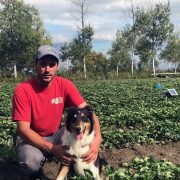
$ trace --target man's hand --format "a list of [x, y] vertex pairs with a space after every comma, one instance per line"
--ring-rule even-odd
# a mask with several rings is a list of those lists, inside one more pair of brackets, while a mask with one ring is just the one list
[[42, 137], [30, 128], [30, 123], [28, 122], [23, 121], [19, 121], [18, 124], [18, 133], [31, 144], [36, 147], [43, 150], [43, 151], [50, 152], [54, 155], [65, 165], [69, 165], [73, 162], [75, 158], [67, 153], [67, 150], [70, 149], [66, 146], [62, 146], [61, 144], [57, 145], [55, 145], [49, 142]]
[[64, 146], [60, 144], [58, 145], [53, 145], [51, 151], [50, 151], [53, 155], [57, 157], [60, 162], [65, 165], [68, 166], [72, 163], [74, 162], [75, 158], [75, 157], [71, 155], [66, 152], [69, 148], [68, 146]]
[[98, 154], [101, 142], [101, 139], [99, 139], [95, 137], [94, 138], [92, 142], [89, 146], [89, 149], [86, 154], [85, 154], [80, 158], [83, 158], [83, 161], [87, 163], [87, 164], [93, 161], [94, 162], [95, 162], [98, 156]]

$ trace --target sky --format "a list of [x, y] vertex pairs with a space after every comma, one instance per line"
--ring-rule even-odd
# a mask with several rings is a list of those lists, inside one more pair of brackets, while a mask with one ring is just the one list
[[[85, 22], [93, 27], [95, 33], [93, 37], [93, 50], [105, 53], [111, 48], [112, 42], [115, 38], [117, 30], [122, 28], [126, 26], [126, 24], [131, 24], [132, 22], [131, 14], [129, 9], [131, 6], [131, 2], [133, 2], [134, 6], [137, 7], [151, 8], [155, 4], [161, 2], [167, 2], [167, 0], [86, 0], [86, 6], [87, 12]], [[41, 18], [44, 24], [46, 31], [52, 36], [53, 40], [53, 45], [58, 49], [63, 43], [71, 41], [77, 35], [78, 27], [80, 27], [80, 8], [73, 2], [79, 2], [79, 0], [24, 0], [24, 2], [34, 6], [39, 12]], [[180, 0], [170, 0], [171, 12], [171, 21], [177, 29], [179, 29], [180, 21]]]

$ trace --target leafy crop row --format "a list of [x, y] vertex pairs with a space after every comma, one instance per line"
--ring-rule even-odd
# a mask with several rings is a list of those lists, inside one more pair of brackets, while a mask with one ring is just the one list
[[[109, 180], [160, 180], [164, 179], [165, 180], [180, 179], [180, 167], [179, 167], [164, 159], [164, 160], [157, 161], [150, 157], [143, 158], [145, 159], [136, 158], [130, 163], [124, 163], [121, 168], [120, 168], [116, 170], [111, 167], [106, 167], [104, 172], [104, 176]], [[78, 177], [76, 176], [71, 179], [80, 180], [93, 180], [92, 174], [88, 171], [86, 173], [86, 177]]]
[[[141, 80], [107, 81], [98, 81], [76, 82], [78, 88], [87, 101], [93, 108], [96, 113], [99, 117], [101, 124], [101, 128], [104, 141], [103, 142], [104, 148], [118, 148], [130, 145], [128, 144], [138, 143], [142, 144], [147, 143], [165, 143], [171, 141], [180, 141], [180, 95], [176, 97], [166, 99], [164, 93], [168, 88], [175, 88], [178, 93], [180, 94], [180, 79], [164, 79], [162, 80]], [[0, 144], [10, 136], [5, 137], [3, 134], [6, 132], [12, 135], [14, 131], [10, 131], [4, 127], [5, 125], [14, 128], [14, 126], [10, 119], [12, 104], [12, 96], [15, 84], [5, 83], [0, 85], [0, 136]], [[161, 84], [161, 88], [159, 91], [156, 87], [157, 82]]]
[[0, 116], [10, 117], [11, 116], [12, 102], [12, 96], [14, 88], [15, 85], [10, 83], [4, 83], [0, 84]]
[[[165, 92], [170, 88], [175, 88], [180, 95], [180, 79], [166, 79], [162, 80], [135, 80], [113, 81], [108, 81], [78, 82], [77, 84], [81, 92], [85, 98], [100, 118], [102, 133], [104, 141], [104, 148], [119, 148], [124, 146], [128, 146], [129, 144], [138, 143], [142, 144], [147, 143], [165, 143], [171, 141], [180, 141], [180, 96], [166, 99]], [[157, 89], [156, 86], [157, 82], [161, 84], [161, 89]]]
[[0, 157], [12, 157], [14, 154], [14, 150], [12, 146], [13, 144], [13, 137], [15, 133], [16, 126], [14, 122], [13, 124], [11, 120], [12, 100], [12, 96], [14, 88], [14, 84], [8, 83], [1, 83], [0, 86]]
[[[180, 141], [180, 80], [180, 79], [164, 79], [162, 80], [132, 80], [110, 81], [99, 81], [75, 82], [79, 90], [86, 100], [93, 108], [100, 120], [103, 139], [102, 149], [106, 149], [126, 147], [133, 144], [165, 143], [171, 141]], [[123, 168], [116, 170], [106, 167], [106, 175], [111, 179], [178, 179], [180, 172], [179, 166], [176, 166], [166, 161], [156, 161], [151, 158], [147, 158], [143, 159], [135, 159], [131, 164], [124, 164]], [[8, 157], [13, 156], [13, 149], [12, 147], [13, 143], [12, 138], [15, 133], [16, 125], [11, 120], [12, 96], [15, 85], [8, 83], [2, 83], [0, 86], [0, 157]], [[170, 88], [175, 88], [179, 95], [172, 98], [165, 98], [165, 91]], [[161, 89], [156, 88], [157, 83], [161, 83]]]
[[180, 167], [178, 167], [174, 165], [170, 162], [165, 160], [157, 161], [153, 159], [151, 157], [147, 157], [143, 159], [135, 158], [130, 164], [124, 163], [122, 168], [117, 169], [119, 170], [114, 170], [111, 168], [107, 168], [106, 170], [106, 174], [108, 178], [109, 176], [109, 180], [116, 180], [114, 179], [123, 180], [138, 180], [143, 179], [150, 180], [155, 179], [153, 180], [160, 179], [167, 179], [165, 180], [172, 179], [179, 179], [180, 177]]

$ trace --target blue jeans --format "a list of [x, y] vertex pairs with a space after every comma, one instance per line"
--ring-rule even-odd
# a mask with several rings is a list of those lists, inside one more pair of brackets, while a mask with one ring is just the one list
[[[38, 172], [44, 163], [46, 159], [50, 154], [47, 153], [42, 151], [39, 149], [31, 145], [25, 140], [21, 137], [20, 136], [16, 136], [15, 141], [15, 146], [17, 159], [21, 170], [25, 173], [28, 174], [34, 174]], [[61, 143], [61, 139], [64, 129], [62, 128], [60, 128], [54, 135], [45, 137], [43, 138], [50, 142], [54, 144], [59, 144]]]

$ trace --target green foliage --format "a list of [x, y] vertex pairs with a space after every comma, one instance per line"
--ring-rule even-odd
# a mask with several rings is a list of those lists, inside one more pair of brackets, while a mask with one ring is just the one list
[[101, 53], [91, 52], [93, 53], [89, 53], [85, 56], [86, 62], [86, 67], [87, 71], [92, 73], [96, 73], [96, 77], [98, 73], [103, 75], [106, 79], [108, 78], [107, 71], [108, 65], [108, 61], [105, 56]]
[[163, 179], [167, 180], [174, 179], [179, 179], [180, 177], [180, 167], [172, 164], [171, 162], [165, 160], [157, 161], [153, 159], [151, 157], [147, 157], [143, 159], [135, 158], [130, 164], [124, 163], [122, 167], [115, 171], [111, 168], [106, 168], [106, 175], [109, 179], [110, 180], [116, 180], [114, 179], [123, 180], [139, 180], [143, 179], [150, 180], [158, 180]]
[[[162, 179], [166, 180], [175, 179], [179, 179], [180, 177], [180, 166], [177, 166], [173, 164], [165, 159], [159, 161], [155, 160], [151, 157], [146, 157], [143, 159], [139, 158], [135, 158], [131, 163], [125, 163], [120, 167], [116, 170], [109, 166], [105, 166], [104, 176], [109, 180], [158, 180]], [[91, 173], [87, 171], [84, 177], [75, 176], [69, 179], [82, 180], [93, 180], [92, 173]]]
[[[166, 100], [164, 95], [164, 91], [173, 87], [179, 92], [180, 90], [180, 83], [179, 79], [165, 79], [163, 80], [134, 80], [100, 81], [92, 81], [76, 82], [78, 88], [87, 101], [93, 108], [100, 119], [102, 134], [104, 140], [102, 147], [106, 149], [126, 147], [130, 144], [139, 143], [139, 144], [160, 143], [166, 143], [170, 141], [180, 141], [179, 131], [180, 133], [180, 96]], [[12, 101], [12, 94], [15, 84], [3, 83], [0, 87], [0, 115], [1, 119], [8, 118], [11, 116]], [[156, 83], [160, 83], [163, 88], [160, 90], [156, 89]]]
[[[118, 148], [124, 147], [135, 143], [143, 144], [154, 143], [165, 143], [171, 141], [179, 141], [180, 139], [179, 133], [180, 129], [179, 119], [180, 115], [180, 97], [171, 98], [166, 101], [164, 93], [168, 88], [174, 87], [178, 91], [180, 91], [179, 79], [175, 80], [171, 79], [167, 79], [165, 80], [132, 80], [110, 81], [98, 81], [78, 83], [77, 84], [84, 97], [93, 108], [99, 117], [100, 118], [102, 134], [104, 140], [103, 142], [103, 146], [105, 149]], [[162, 86], [162, 90], [157, 90], [154, 85], [159, 82]]]
[[1, 58], [0, 63], [1, 70], [0, 74], [7, 75], [7, 73], [11, 74], [13, 69], [12, 65], [16, 64], [18, 72], [29, 71], [32, 66], [33, 55], [35, 54], [35, 50], [43, 43], [51, 43], [51, 39], [44, 29], [41, 19], [40, 19], [38, 11], [32, 6], [25, 4], [23, 0], [0, 0], [1, 9], [0, 10], [0, 54]]
[[[140, 144], [167, 143], [173, 141], [180, 141], [180, 96], [172, 98], [166, 99], [163, 92], [170, 88], [175, 88], [179, 94], [180, 90], [180, 83], [179, 79], [147, 79], [143, 80], [131, 80], [97, 81], [75, 81], [76, 84], [81, 93], [92, 107], [98, 116], [100, 120], [103, 139], [102, 149], [107, 149], [127, 147], [132, 144]], [[133, 162], [124, 164], [116, 170], [106, 166], [105, 174], [110, 180], [117, 179], [148, 179], [152, 180], [161, 179], [180, 179], [180, 167], [172, 164], [172, 163], [165, 160], [156, 161], [149, 157], [144, 158], [146, 159], [140, 159], [136, 158]], [[14, 136], [16, 129], [16, 124], [11, 121], [12, 95], [15, 85], [12, 83], [1, 83], [0, 88], [0, 158], [14, 158], [14, 153], [12, 137]], [[74, 177], [71, 179], [93, 179], [91, 173], [87, 171], [85, 178], [79, 177]], [[159, 91], [156, 87], [156, 83], [160, 83], [162, 88]]]
[[13, 84], [9, 83], [1, 83], [0, 86], [0, 117], [2, 116], [6, 117], [10, 117], [11, 116], [12, 106], [12, 95], [14, 87], [14, 84], [12, 83]]
[[150, 9], [138, 8], [135, 11], [133, 15], [133, 24], [127, 26], [122, 30], [117, 32], [116, 37], [112, 44], [112, 47], [109, 52], [110, 58], [109, 57], [111, 68], [115, 70], [115, 68], [119, 69], [120, 71], [129, 70], [132, 68], [131, 65], [132, 60], [134, 60], [134, 54], [139, 58], [138, 66], [138, 70], [142, 72], [151, 72], [152, 66], [155, 73], [155, 67], [158, 67], [158, 60], [156, 60], [158, 54], [162, 47], [166, 42], [168, 37], [170, 37], [173, 31], [174, 27], [170, 20], [170, 2], [166, 3], [159, 3]]
[[109, 52], [108, 52], [110, 56], [109, 61], [110, 59], [110, 65], [112, 69], [116, 69], [117, 65], [119, 67], [120, 71], [126, 71], [130, 69], [131, 61], [130, 62], [130, 57], [129, 53], [131, 49], [130, 49], [131, 47], [129, 41], [130, 38], [132, 41], [132, 37], [131, 36], [127, 36], [126, 31], [118, 31], [116, 34], [116, 39], [113, 41], [112, 46], [112, 47]]
[[170, 7], [169, 3], [167, 4], [163, 4], [159, 3], [161, 4], [156, 4], [155, 7], [150, 10], [145, 11], [144, 9], [139, 10], [136, 12], [136, 16], [135, 27], [140, 34], [141, 37], [145, 39], [145, 43], [147, 41], [149, 44], [148, 49], [149, 47], [152, 51], [153, 50], [159, 49], [162, 44], [171, 34], [173, 30], [173, 26], [170, 22]]
[[85, 27], [82, 30], [78, 31], [78, 33], [77, 37], [72, 40], [69, 44], [65, 43], [60, 49], [60, 56], [62, 59], [64, 61], [68, 59], [71, 60], [72, 65], [73, 63], [73, 67], [76, 71], [79, 70], [83, 70], [84, 59], [83, 59], [85, 55], [86, 55], [91, 52], [92, 44], [91, 46], [92, 41], [92, 37], [94, 33], [93, 30], [93, 29], [90, 25]]
[[70, 177], [70, 180], [72, 179], [73, 180], [94, 180], [92, 173], [93, 172], [88, 171], [90, 170], [85, 170], [85, 177], [77, 176]]
[[149, 10], [140, 9], [136, 11], [135, 20], [135, 28], [138, 33], [139, 39], [137, 44], [136, 42], [136, 52], [139, 56], [141, 61], [140, 63], [142, 63], [141, 66], [151, 64], [151, 60], [156, 57], [157, 50], [161, 50], [160, 49], [162, 45], [172, 33], [173, 29], [173, 26], [171, 22], [170, 24], [170, 5], [169, 3], [165, 4], [164, 3], [162, 4], [160, 3], [155, 5], [155, 7]]
[[14, 148], [12, 147], [13, 145], [13, 139], [12, 137], [14, 136], [16, 129], [16, 124], [12, 122], [11, 118], [12, 110], [12, 95], [14, 87], [14, 84], [8, 83], [1, 83], [0, 86], [0, 157], [7, 158], [13, 158], [14, 156]]
[[180, 64], [180, 41], [179, 34], [173, 34], [168, 40], [166, 47], [161, 53], [161, 58], [167, 61], [168, 62], [175, 63], [176, 65]]
[[16, 125], [16, 124], [12, 122], [11, 118], [4, 117], [0, 116], [0, 157], [3, 158], [14, 158], [14, 153], [13, 142], [13, 138], [11, 138], [15, 135]]

